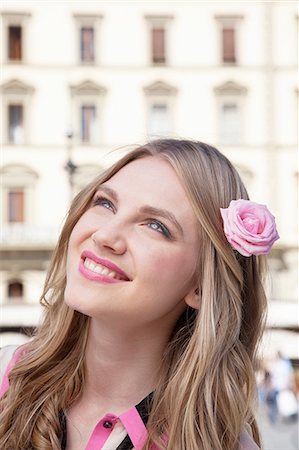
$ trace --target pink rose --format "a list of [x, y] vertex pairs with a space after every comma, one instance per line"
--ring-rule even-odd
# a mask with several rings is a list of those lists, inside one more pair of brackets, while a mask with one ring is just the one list
[[260, 204], [247, 200], [240, 199], [231, 201], [229, 207], [225, 209], [220, 208], [220, 210], [224, 225], [224, 232], [228, 241], [234, 249], [244, 256], [267, 254], [269, 253], [273, 244], [279, 237], [276, 227], [274, 216], [269, 211], [265, 205]]

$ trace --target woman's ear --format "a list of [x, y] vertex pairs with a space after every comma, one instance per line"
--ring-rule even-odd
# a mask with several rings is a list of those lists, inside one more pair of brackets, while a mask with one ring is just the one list
[[195, 289], [193, 289], [186, 295], [185, 300], [184, 298], [186, 304], [194, 309], [196, 309], [198, 310], [200, 305], [199, 304], [200, 299], [199, 296], [199, 289], [197, 288]]

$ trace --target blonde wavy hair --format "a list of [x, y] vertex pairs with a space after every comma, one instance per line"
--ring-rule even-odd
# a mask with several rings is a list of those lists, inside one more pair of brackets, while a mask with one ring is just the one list
[[[7, 450], [60, 450], [61, 444], [60, 413], [68, 409], [80, 395], [84, 387], [85, 371], [85, 351], [90, 318], [69, 308], [64, 302], [66, 256], [70, 235], [77, 221], [89, 207], [98, 187], [131, 161], [148, 156], [164, 158], [171, 164], [185, 189], [197, 219], [201, 246], [198, 250], [198, 281], [199, 307], [198, 311], [187, 308], [177, 323], [165, 351], [160, 378], [155, 390], [147, 427], [150, 435], [143, 449], [148, 450], [153, 441], [163, 449], [176, 450], [231, 450], [237, 448], [241, 433], [247, 425], [251, 428], [254, 440], [259, 445], [259, 435], [253, 413], [256, 393], [254, 368], [257, 346], [263, 329], [266, 301], [262, 280], [265, 264], [265, 257], [244, 257], [231, 248], [224, 235], [220, 209], [227, 207], [232, 199], [248, 199], [248, 194], [237, 172], [227, 158], [216, 149], [206, 144], [187, 140], [161, 139], [134, 149], [80, 192], [73, 201], [50, 264], [41, 301], [45, 310], [43, 322], [30, 342], [26, 344], [23, 356], [10, 373], [10, 387], [0, 402], [0, 448]], [[167, 442], [160, 437], [167, 434]]]

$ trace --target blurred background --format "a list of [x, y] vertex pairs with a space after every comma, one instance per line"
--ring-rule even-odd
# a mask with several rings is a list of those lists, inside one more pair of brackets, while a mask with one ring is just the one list
[[164, 136], [197, 139], [218, 147], [237, 167], [254, 201], [266, 204], [275, 216], [281, 238], [275, 245], [269, 258], [270, 275], [267, 286], [269, 309], [267, 328], [261, 350], [261, 366], [257, 375], [261, 388], [261, 418], [265, 432], [265, 448], [272, 450], [298, 449], [298, 420], [285, 422], [281, 409], [273, 422], [273, 408], [267, 400], [268, 378], [280, 350], [283, 360], [290, 363], [292, 390], [298, 396], [299, 344], [298, 277], [298, 196], [299, 174], [297, 147], [298, 143], [298, 32], [299, 26], [298, 3], [294, 1], [189, 1], [174, 2], [166, 1], [22, 1], [6, 0], [1, 7], [1, 187], [0, 345], [24, 343], [40, 319], [39, 300], [48, 264], [71, 198], [100, 171], [107, 167], [126, 151], [129, 145], [141, 144], [150, 139]]

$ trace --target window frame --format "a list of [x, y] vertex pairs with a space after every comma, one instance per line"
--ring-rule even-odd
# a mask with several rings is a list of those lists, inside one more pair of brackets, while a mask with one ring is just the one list
[[[216, 117], [216, 134], [219, 145], [228, 146], [238, 146], [244, 143], [245, 137], [245, 119], [244, 115], [245, 111], [245, 101], [247, 93], [247, 88], [236, 83], [231, 81], [229, 81], [219, 86], [214, 88], [215, 97], [216, 103], [216, 109], [217, 113], [215, 117]], [[237, 104], [239, 109], [240, 121], [240, 127], [239, 140], [235, 142], [225, 142], [221, 140], [221, 126], [220, 122], [221, 118], [221, 110], [224, 104], [229, 104], [227, 103], [232, 103]]]
[[[103, 113], [102, 115], [104, 99], [107, 89], [91, 81], [84, 81], [78, 85], [70, 86], [72, 109], [72, 120], [73, 140], [74, 145], [87, 146], [96, 146], [103, 143], [103, 134], [104, 130], [103, 121]], [[96, 109], [96, 133], [94, 142], [85, 142], [81, 140], [81, 107], [86, 104], [94, 104]]]
[[[215, 17], [218, 29], [218, 59], [220, 64], [224, 66], [235, 66], [240, 65], [241, 47], [240, 39], [241, 37], [241, 27], [242, 21], [244, 17], [240, 15], [216, 15]], [[224, 52], [223, 29], [230, 29], [231, 27], [234, 31], [234, 51], [235, 61], [224, 61]]]
[[[4, 62], [7, 64], [23, 64], [27, 62], [28, 33], [28, 22], [32, 15], [28, 12], [18, 12], [2, 11], [1, 14], [3, 22], [2, 49], [2, 53], [4, 56]], [[21, 59], [17, 60], [9, 58], [9, 26], [20, 26], [22, 35], [21, 42]]]
[[[100, 33], [101, 29], [100, 24], [103, 18], [103, 14], [77, 14], [77, 13], [73, 15], [75, 21], [76, 31], [76, 39], [73, 41], [76, 42], [76, 60], [77, 64], [85, 66], [91, 65], [91, 66], [100, 64]], [[93, 61], [83, 61], [81, 58], [81, 28], [93, 28], [94, 40], [93, 44], [94, 46], [94, 57]]]
[[150, 131], [149, 126], [151, 110], [154, 104], [162, 103], [167, 105], [169, 113], [169, 123], [170, 129], [168, 133], [163, 134], [159, 135], [161, 137], [170, 137], [175, 135], [175, 105], [177, 93], [178, 92], [177, 88], [169, 85], [161, 81], [157, 81], [148, 86], [144, 87], [145, 100], [146, 104], [146, 111], [145, 134], [148, 140], [159, 136], [158, 135], [153, 135]]
[[[2, 112], [3, 122], [3, 129], [4, 131], [3, 136], [4, 144], [7, 145], [20, 146], [27, 145], [29, 140], [30, 112], [31, 110], [30, 105], [34, 91], [34, 88], [18, 80], [11, 80], [6, 83], [0, 87], [0, 91], [2, 95], [2, 99], [1, 106], [3, 108]], [[14, 142], [10, 141], [9, 134], [9, 105], [23, 105], [23, 142]]]
[[[1, 224], [7, 226], [12, 227], [17, 226], [15, 227], [25, 226], [34, 223], [34, 206], [35, 204], [34, 199], [38, 177], [37, 173], [28, 167], [18, 164], [11, 164], [3, 167], [0, 174], [1, 178], [1, 187], [0, 185], [2, 211], [1, 218]], [[23, 222], [10, 222], [8, 216], [9, 212], [8, 195], [11, 190], [22, 190], [24, 193], [24, 218]]]
[[[149, 65], [154, 66], [168, 66], [171, 60], [170, 49], [170, 44], [171, 40], [170, 35], [171, 24], [174, 17], [171, 15], [145, 15], [145, 19], [147, 23], [147, 38], [148, 42], [147, 44], [148, 52], [147, 50], [148, 56], [148, 61]], [[154, 61], [153, 42], [153, 29], [158, 28], [164, 28], [164, 61]]]

